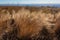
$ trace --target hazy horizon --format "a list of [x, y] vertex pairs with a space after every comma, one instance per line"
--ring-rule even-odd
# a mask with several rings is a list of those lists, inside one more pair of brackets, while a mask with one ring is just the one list
[[37, 7], [42, 6], [49, 6], [56, 7], [60, 7], [60, 4], [0, 4], [0, 6], [39, 6]]

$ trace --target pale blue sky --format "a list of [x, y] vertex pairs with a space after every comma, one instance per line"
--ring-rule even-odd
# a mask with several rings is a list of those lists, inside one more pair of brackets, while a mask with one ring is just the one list
[[0, 0], [0, 4], [58, 4], [59, 3], [60, 5], [60, 0]]

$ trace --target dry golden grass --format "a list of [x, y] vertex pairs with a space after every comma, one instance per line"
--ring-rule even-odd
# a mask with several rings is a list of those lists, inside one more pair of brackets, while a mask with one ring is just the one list
[[[47, 29], [47, 30], [49, 34], [48, 35], [51, 35], [52, 36], [53, 34], [55, 34], [58, 29], [60, 29], [60, 20], [59, 20], [60, 19], [60, 8], [53, 8], [53, 7], [0, 7], [1, 9], [0, 9], [0, 34], [3, 34], [5, 32], [7, 33], [10, 34], [10, 32], [13, 32], [14, 28], [16, 27], [17, 30], [17, 34], [16, 35], [17, 37], [19, 37], [19, 38], [27, 37], [28, 38], [28, 37], [31, 37], [31, 38], [35, 36], [36, 36], [36, 38], [39, 36], [40, 37], [40, 35], [39, 35], [42, 32], [42, 30], [44, 30], [43, 28]], [[12, 20], [14, 20], [12, 21]], [[13, 21], [15, 21], [13, 22]], [[11, 36], [9, 35], [9, 36]], [[15, 32], [16, 33], [16, 32]], [[14, 34], [14, 33], [13, 33]], [[43, 34], [43, 33], [42, 33]], [[47, 33], [46, 33], [47, 34]], [[5, 35], [5, 34], [4, 35]], [[37, 36], [36, 35], [37, 35]], [[8, 38], [8, 37], [7, 37]], [[51, 38], [52, 39], [52, 38]], [[13, 39], [14, 40], [14, 39]], [[48, 40], [49, 40], [49, 39]]]

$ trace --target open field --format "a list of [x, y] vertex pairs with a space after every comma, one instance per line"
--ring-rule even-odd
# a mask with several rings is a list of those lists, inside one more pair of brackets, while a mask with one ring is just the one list
[[60, 8], [52, 7], [42, 7], [44, 6], [40, 7], [29, 7], [25, 6], [27, 7], [19, 6], [14, 7], [16, 6], [0, 6], [0, 40], [60, 40]]

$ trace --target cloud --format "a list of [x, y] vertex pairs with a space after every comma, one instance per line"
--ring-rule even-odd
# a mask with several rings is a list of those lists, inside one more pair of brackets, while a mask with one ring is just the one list
[[60, 0], [1, 0], [0, 3], [1, 4], [56, 4], [60, 3]]

